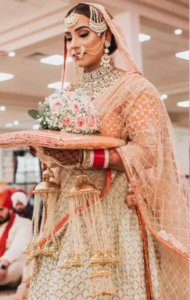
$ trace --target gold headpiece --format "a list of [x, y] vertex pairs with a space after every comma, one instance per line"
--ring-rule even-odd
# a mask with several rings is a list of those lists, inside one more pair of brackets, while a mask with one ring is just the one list
[[79, 15], [74, 13], [73, 11], [69, 16], [64, 19], [64, 23], [67, 28], [68, 26], [68, 28], [73, 26], [78, 22], [79, 16]]
[[102, 15], [101, 16], [101, 12], [100, 14], [97, 9], [91, 6], [90, 7], [90, 15], [89, 26], [91, 30], [98, 34], [98, 36], [102, 35], [100, 34], [106, 31], [107, 29], [107, 25]]
[[[91, 30], [98, 34], [99, 37], [103, 32], [105, 32], [107, 29], [107, 25], [103, 17], [99, 11], [95, 8], [91, 6], [90, 7], [90, 13], [89, 26]], [[79, 15], [74, 12], [72, 12], [69, 16], [64, 19], [64, 23], [66, 27], [71, 27], [75, 25], [78, 21], [79, 17]]]

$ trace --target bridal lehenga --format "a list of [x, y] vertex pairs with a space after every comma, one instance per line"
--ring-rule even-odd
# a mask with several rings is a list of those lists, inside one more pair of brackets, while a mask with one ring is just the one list
[[[87, 176], [90, 191], [100, 191], [99, 200], [92, 202], [90, 196], [88, 200], [80, 195], [80, 200], [74, 200], [73, 186], [81, 174], [80, 170], [69, 170], [57, 166], [55, 178], [60, 187], [61, 192], [52, 207], [52, 214], [54, 221], [54, 235], [50, 235], [45, 231], [40, 237], [40, 249], [50, 249], [53, 244], [57, 243], [56, 253], [47, 255], [40, 255], [35, 258], [38, 268], [31, 280], [30, 285], [29, 300], [56, 300], [61, 299], [70, 300], [95, 299], [116, 300], [145, 300], [149, 299], [160, 300], [185, 300], [189, 298], [188, 285], [188, 249], [189, 243], [188, 230], [188, 199], [183, 176], [178, 170], [176, 159], [177, 155], [173, 150], [174, 142], [171, 124], [164, 105], [156, 89], [137, 69], [126, 49], [119, 27], [102, 6], [93, 4], [94, 8], [101, 13], [116, 39], [119, 51], [122, 55], [127, 71], [121, 73], [113, 66], [109, 71], [103, 66], [97, 70], [85, 75], [75, 84], [88, 92], [101, 117], [101, 131], [102, 135], [126, 140], [126, 145], [117, 149], [125, 168], [125, 172], [106, 170], [85, 170], [84, 181]], [[45, 154], [41, 154], [41, 160], [51, 167], [51, 163]], [[75, 206], [72, 211], [71, 203]]]

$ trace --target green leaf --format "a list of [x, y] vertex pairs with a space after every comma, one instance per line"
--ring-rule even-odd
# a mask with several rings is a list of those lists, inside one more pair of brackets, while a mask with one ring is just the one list
[[83, 93], [83, 89], [81, 88], [79, 88], [75, 90], [75, 93], [80, 96], [81, 95], [82, 97]]
[[42, 105], [41, 105], [39, 109], [39, 116], [42, 117], [43, 116], [45, 111], [49, 106], [47, 103]]
[[33, 118], [34, 119], [39, 119], [40, 118], [39, 113], [39, 111], [37, 110], [32, 109], [28, 110], [28, 112], [29, 116]]

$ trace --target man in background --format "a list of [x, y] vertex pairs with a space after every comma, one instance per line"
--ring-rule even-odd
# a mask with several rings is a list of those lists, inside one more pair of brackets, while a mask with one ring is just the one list
[[30, 220], [21, 217], [13, 212], [13, 206], [9, 190], [5, 190], [2, 192], [0, 192], [0, 286], [16, 287], [19, 283], [22, 276], [25, 257], [22, 253], [23, 250], [29, 241], [30, 240], [32, 228]]
[[12, 196], [11, 198], [12, 200], [15, 213], [16, 213], [21, 217], [27, 218], [32, 220], [33, 208], [28, 202], [27, 196], [24, 191], [16, 191]]

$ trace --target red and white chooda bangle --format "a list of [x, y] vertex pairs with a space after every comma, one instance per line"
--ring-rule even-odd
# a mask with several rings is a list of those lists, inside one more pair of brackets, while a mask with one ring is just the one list
[[92, 150], [88, 151], [84, 150], [84, 157], [82, 166], [86, 169], [91, 168], [100, 168], [107, 169], [109, 165], [109, 150], [107, 149], [103, 150]]

